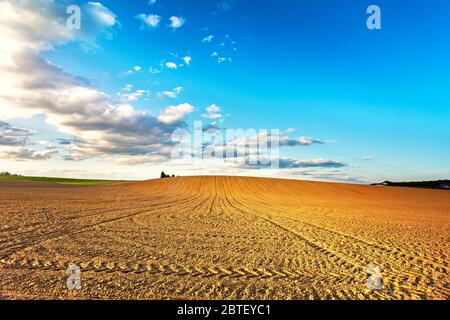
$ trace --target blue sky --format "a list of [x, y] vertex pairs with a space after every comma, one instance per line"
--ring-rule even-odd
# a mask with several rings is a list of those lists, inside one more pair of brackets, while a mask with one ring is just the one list
[[[156, 116], [170, 106], [190, 105], [194, 108], [185, 113], [179, 126], [192, 128], [192, 121], [215, 122], [222, 128], [297, 129], [287, 134], [290, 138], [309, 137], [324, 142], [281, 148], [282, 157], [294, 160], [312, 161], [323, 160], [324, 166], [298, 166], [275, 171], [265, 170], [232, 170], [228, 173], [356, 182], [369, 182], [387, 180], [413, 180], [449, 178], [450, 138], [450, 25], [447, 13], [450, 9], [449, 1], [301, 1], [210, 0], [190, 1], [149, 0], [111, 1], [102, 0], [97, 7], [84, 1], [56, 2], [60, 7], [47, 20], [65, 18], [57, 15], [65, 5], [76, 3], [82, 7], [81, 30], [66, 36], [49, 35], [45, 40], [51, 42], [53, 48], [35, 47], [39, 57], [57, 66], [60, 72], [84, 79], [78, 80], [116, 100], [124, 100], [137, 111], [143, 111]], [[42, 107], [44, 111], [0, 118], [11, 127], [31, 130], [28, 151], [45, 152], [36, 140], [51, 141], [50, 155], [26, 157], [27, 153], [8, 150], [0, 160], [1, 168], [28, 174], [37, 173], [68, 176], [79, 175], [86, 177], [149, 178], [168, 165], [165, 161], [154, 162], [134, 161], [119, 165], [110, 156], [127, 156], [123, 151], [113, 155], [110, 150], [103, 156], [99, 151], [103, 146], [90, 150], [85, 126], [68, 124], [69, 120], [61, 120], [61, 113], [51, 115], [49, 107]], [[381, 9], [382, 30], [370, 30], [366, 28], [367, 6], [377, 4]], [[83, 140], [83, 156], [68, 157], [68, 146], [56, 143], [58, 139]], [[114, 18], [114, 23], [103, 25], [101, 19], [94, 23], [88, 19], [102, 17], [85, 15], [90, 6]], [[176, 166], [166, 170], [181, 174], [217, 174], [213, 167], [194, 171]], [[206, 108], [212, 105], [219, 107], [220, 119], [205, 119]], [[152, 16], [160, 23], [146, 24], [140, 18]], [[102, 125], [102, 136], [115, 131]], [[179, 27], [170, 27], [171, 17], [176, 17]], [[42, 5], [53, 10], [51, 1], [42, 0]], [[340, 162], [342, 167], [327, 166], [328, 161]], [[10, 10], [17, 10], [19, 5], [12, 0]], [[1, 101], [0, 108], [8, 108], [7, 102]], [[23, 111], [30, 107], [23, 105], [16, 107]], [[150, 154], [141, 152], [139, 160]], [[129, 156], [137, 156], [135, 149]]]

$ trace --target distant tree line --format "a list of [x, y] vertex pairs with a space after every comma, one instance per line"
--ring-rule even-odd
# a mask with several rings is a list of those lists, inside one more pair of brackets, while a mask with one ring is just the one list
[[10, 172], [4, 171], [5, 172], [0, 172], [0, 176], [7, 176], [5, 177], [14, 176], [20, 176], [16, 174], [11, 174]]
[[160, 178], [166, 178], [175, 177], [175, 175], [171, 175], [173, 176], [167, 174], [163, 171], [162, 170]]
[[405, 187], [423, 188], [438, 189], [450, 190], [450, 180], [438, 180], [436, 181], [430, 181], [408, 182], [397, 182], [385, 181], [381, 183], [375, 183], [371, 185], [384, 186]]

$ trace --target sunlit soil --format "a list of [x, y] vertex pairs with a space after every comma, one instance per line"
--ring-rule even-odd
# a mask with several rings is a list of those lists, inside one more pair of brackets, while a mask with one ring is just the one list
[[[368, 186], [240, 177], [186, 177], [102, 186], [73, 186], [15, 181], [0, 181], [0, 298], [15, 299], [85, 299], [89, 298], [112, 299], [448, 299], [450, 295], [449, 278], [450, 191]], [[69, 290], [66, 283], [69, 263], [81, 267], [81, 290]], [[380, 274], [372, 274], [378, 267]]]

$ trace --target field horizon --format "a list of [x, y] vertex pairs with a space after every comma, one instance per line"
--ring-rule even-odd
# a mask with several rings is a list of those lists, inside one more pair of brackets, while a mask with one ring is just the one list
[[[12, 174], [13, 175], [5, 176], [0, 175], [0, 181], [7, 181], [11, 180], [18, 181], [29, 181], [50, 183], [59, 184], [89, 185], [104, 184], [114, 184], [140, 182], [147, 182], [161, 179], [160, 177], [138, 180], [108, 179], [79, 178], [71, 177], [41, 176], [28, 176]], [[377, 183], [347, 182], [349, 181], [329, 181], [299, 178], [283, 177], [268, 177], [253, 175], [228, 175], [206, 174], [204, 175], [198, 175], [176, 176], [175, 177], [169, 176], [165, 178], [178, 178], [183, 177], [187, 178], [192, 177], [234, 177], [279, 180], [286, 180], [324, 183], [358, 185], [365, 185], [379, 187], [390, 187], [413, 188], [421, 188], [425, 189], [430, 187], [417, 187], [408, 185], [416, 182], [403, 181], [399, 182], [392, 182], [388, 181]], [[436, 182], [443, 181], [448, 182], [448, 179], [440, 179], [442, 180], [424, 181], [418, 183]], [[443, 188], [440, 190], [449, 190]], [[433, 188], [438, 190], [440, 188]]]
[[[222, 176], [193, 176], [99, 185], [63, 185], [24, 181], [0, 181], [0, 204], [1, 214], [0, 242], [1, 298], [11, 299], [250, 299], [448, 299], [450, 292], [448, 288], [448, 245], [450, 201], [448, 191], [397, 187], [392, 188], [364, 185], [282, 179]], [[72, 264], [81, 269], [81, 287], [78, 291], [66, 288], [67, 270]], [[380, 287], [370, 287], [369, 281], [374, 276], [378, 277]], [[370, 274], [376, 269], [379, 274]]]

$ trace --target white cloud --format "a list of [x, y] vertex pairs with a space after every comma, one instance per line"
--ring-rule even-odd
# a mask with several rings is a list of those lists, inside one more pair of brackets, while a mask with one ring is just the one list
[[[228, 145], [243, 149], [250, 145], [256, 145], [260, 144], [265, 145], [269, 148], [276, 145], [281, 147], [286, 146], [292, 147], [303, 146], [309, 146], [313, 144], [322, 144], [326, 142], [318, 139], [304, 137], [292, 138], [286, 136], [281, 132], [272, 132], [266, 131], [257, 133], [255, 132], [250, 132], [242, 136], [236, 138], [227, 142]], [[292, 160], [293, 163], [296, 160]]]
[[195, 110], [193, 106], [187, 103], [184, 103], [177, 106], [170, 106], [162, 110], [157, 118], [159, 122], [170, 125], [175, 124], [180, 122], [190, 113], [194, 112]]
[[92, 15], [96, 17], [99, 22], [107, 27], [111, 27], [115, 25], [117, 21], [116, 20], [116, 15], [111, 11], [100, 3], [98, 2], [88, 2], [88, 9], [91, 13]]
[[120, 98], [123, 100], [128, 102], [137, 101], [142, 97], [149, 94], [149, 91], [140, 89], [133, 92], [125, 93], [119, 93]]
[[361, 176], [351, 175], [342, 170], [338, 169], [329, 169], [325, 168], [315, 169], [305, 168], [303, 169], [299, 169], [279, 170], [278, 174], [283, 175], [291, 177], [302, 177], [307, 179], [311, 179], [325, 181], [345, 182], [354, 183], [368, 183], [367, 179]]
[[[0, 33], [2, 37], [0, 44], [0, 80], [1, 86], [0, 105], [5, 106], [0, 113], [0, 119], [6, 119], [44, 115], [46, 123], [55, 127], [60, 132], [70, 136], [70, 140], [64, 144], [66, 159], [79, 160], [90, 158], [123, 155], [141, 155], [156, 154], [169, 157], [170, 135], [176, 127], [172, 123], [179, 123], [190, 110], [182, 107], [165, 110], [160, 115], [161, 122], [147, 111], [136, 109], [126, 102], [116, 100], [90, 84], [88, 80], [67, 73], [44, 58], [40, 52], [71, 41], [85, 41], [85, 35], [90, 33], [79, 34], [68, 31], [65, 24], [66, 14], [65, 7], [49, 0], [29, 1], [0, 2]], [[55, 150], [38, 151], [29, 149], [19, 149], [8, 151], [11, 157], [27, 157], [33, 159], [42, 159], [55, 154]], [[103, 16], [97, 23], [112, 25], [113, 21]], [[141, 66], [135, 66], [131, 71], [136, 72], [141, 70]], [[128, 93], [132, 93], [132, 86], [127, 86]], [[88, 32], [98, 30], [105, 31], [97, 27]], [[96, 4], [92, 4], [93, 8], [101, 8]], [[141, 91], [136, 91], [137, 96], [142, 95]], [[137, 97], [129, 95], [131, 100]]]
[[58, 151], [57, 151], [52, 148], [47, 149], [49, 150], [39, 151], [27, 148], [19, 148], [21, 149], [6, 151], [0, 151], [0, 156], [3, 157], [12, 157], [21, 160], [46, 160], [50, 159], [53, 155], [58, 154]]
[[[213, 58], [220, 64], [227, 62], [232, 62], [232, 56], [234, 51], [237, 51], [237, 49], [234, 45], [237, 43], [235, 41], [231, 40], [230, 35], [227, 34], [218, 44], [215, 51], [212, 52], [210, 56]], [[212, 35], [210, 36], [206, 37], [201, 41], [204, 42], [211, 42], [213, 36]], [[234, 46], [230, 49], [229, 47], [230, 45]]]
[[95, 42], [98, 36], [109, 38], [113, 36], [113, 27], [119, 25], [119, 21], [116, 18], [115, 14], [98, 2], [89, 2], [81, 7], [83, 13], [82, 26], [81, 30], [72, 30], [66, 27], [66, 21], [67, 17], [66, 8], [68, 7], [49, 0], [31, 1], [10, 1], [0, 1], [0, 25], [2, 28], [2, 41], [0, 41], [0, 50], [9, 52], [21, 50], [25, 48], [36, 50], [48, 50], [56, 46], [77, 39], [83, 48], [97, 48], [99, 47]]
[[158, 98], [162, 98], [165, 97], [174, 99], [178, 97], [178, 96], [183, 90], [183, 88], [181, 87], [177, 87], [171, 90], [159, 92], [157, 95]]
[[208, 106], [206, 110], [207, 110], [208, 113], [217, 113], [221, 111], [221, 108], [214, 104], [213, 104], [209, 106]]
[[183, 57], [183, 61], [184, 61], [186, 65], [190, 65], [191, 61], [192, 61], [192, 57], [188, 56], [184, 56], [186, 57]]
[[296, 160], [284, 159], [280, 159], [280, 167], [298, 168], [301, 167], [317, 167], [338, 168], [347, 166], [343, 162], [334, 160], [319, 159], [309, 160]]
[[[97, 45], [96, 41], [99, 36], [109, 39], [113, 38], [114, 32], [113, 26], [120, 26], [120, 23], [117, 19], [116, 15], [110, 10], [99, 2], [89, 2], [86, 4], [81, 6], [82, 17], [81, 30], [75, 31], [75, 37], [83, 41], [81, 47], [85, 51], [95, 50], [101, 48]], [[44, 2], [46, 5], [53, 2], [48, 0], [37, 1], [38, 2]], [[27, 6], [29, 1], [23, 3]], [[63, 6], [63, 7], [65, 11], [65, 6]]]
[[133, 86], [132, 84], [126, 84], [124, 88], [123, 87], [122, 91], [129, 92], [132, 90]]
[[149, 5], [153, 6], [156, 2], [156, 0], [149, 0], [148, 3]]
[[214, 37], [213, 35], [209, 35], [207, 36], [200, 41], [203, 42], [213, 42], [211, 41], [215, 38]]
[[367, 161], [373, 160], [373, 156], [367, 155], [369, 156], [364, 156], [360, 158], [360, 160]]
[[297, 138], [290, 138], [286, 136], [281, 136], [279, 137], [280, 145], [293, 146], [305, 146], [315, 144], [324, 144], [325, 142], [321, 140], [309, 137], [304, 137], [304, 136]]
[[165, 65], [168, 69], [177, 69], [178, 67], [178, 65], [176, 63], [172, 62], [168, 61], [170, 62], [166, 62]]
[[291, 134], [297, 132], [297, 129], [295, 128], [287, 128], [289, 129], [285, 130], [285, 134]]
[[159, 24], [161, 20], [161, 16], [153, 14], [147, 15], [143, 13], [141, 13], [136, 16], [136, 18], [142, 22], [141, 28], [145, 26], [152, 28], [156, 28]]
[[171, 28], [176, 29], [180, 28], [183, 24], [184, 26], [185, 20], [183, 18], [175, 16], [173, 16], [168, 19], [171, 21], [170, 26]]
[[119, 165], [132, 165], [132, 166], [149, 164], [156, 163], [167, 163], [167, 158], [159, 155], [148, 155], [142, 156], [136, 155], [138, 156], [132, 156], [120, 157], [116, 159], [113, 159], [113, 162]]
[[21, 128], [13, 127], [9, 124], [3, 121], [0, 121], [0, 146], [23, 146], [29, 144], [29, 138], [35, 133], [32, 131], [27, 129]]
[[229, 58], [223, 57], [219, 57], [218, 56], [217, 61], [219, 64], [226, 62], [232, 62], [232, 59], [228, 57]]
[[[300, 160], [287, 158], [282, 158], [271, 156], [258, 155], [254, 149], [254, 154], [241, 152], [241, 156], [237, 157], [232, 156], [232, 158], [227, 160], [233, 163], [244, 168], [260, 169], [264, 168], [281, 169], [287, 170], [288, 169], [315, 168], [319, 168], [336, 169], [346, 167], [347, 165], [341, 161], [320, 159], [305, 160], [301, 159]], [[274, 167], [272, 167], [274, 161], [276, 161], [278, 165]]]
[[38, 144], [42, 145], [51, 146], [51, 142], [47, 140], [42, 139], [42, 140], [37, 141]]
[[123, 72], [119, 74], [119, 76], [123, 77], [127, 76], [132, 75], [141, 71], [142, 69], [142, 67], [140, 66], [135, 66], [129, 70]]
[[210, 119], [215, 120], [219, 119], [223, 117], [221, 113], [221, 108], [218, 106], [214, 104], [212, 104], [206, 108], [206, 113], [202, 114], [202, 117], [206, 119]]
[[[19, 160], [45, 160], [50, 159], [53, 155], [58, 153], [48, 140], [40, 140], [36, 143], [31, 141], [30, 138], [36, 133], [28, 129], [13, 127], [6, 122], [0, 121], [0, 158], [4, 159], [13, 158]], [[46, 147], [44, 151], [39, 151], [29, 148], [28, 146], [38, 144]]]

